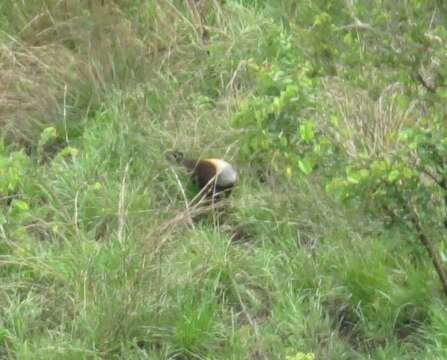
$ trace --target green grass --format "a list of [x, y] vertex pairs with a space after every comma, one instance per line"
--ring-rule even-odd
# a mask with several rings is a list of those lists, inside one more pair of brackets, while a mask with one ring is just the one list
[[[7, 1], [0, 6], [0, 76], [8, 80], [0, 91], [0, 101], [8, 107], [0, 111], [0, 124], [4, 142], [0, 150], [0, 357], [14, 359], [280, 359], [312, 352], [316, 359], [443, 359], [446, 355], [447, 314], [444, 298], [431, 265], [409, 230], [390, 225], [385, 215], [374, 218], [361, 204], [353, 209], [328, 197], [318, 176], [288, 178], [275, 171], [273, 164], [253, 162], [239, 152], [246, 130], [233, 128], [231, 120], [242, 102], [256, 92], [256, 84], [246, 69], [248, 61], [275, 62], [293, 68], [293, 59], [319, 56], [326, 51], [317, 44], [320, 33], [299, 33], [309, 23], [290, 1], [278, 1], [278, 6], [262, 1], [214, 1], [199, 9], [210, 32], [209, 43], [203, 44], [196, 15], [185, 3], [176, 1], [107, 1], [105, 6], [41, 0], [32, 3]], [[165, 150], [178, 148], [193, 156], [224, 156], [236, 164], [242, 178], [222, 216], [207, 212], [191, 222], [185, 204], [197, 192], [182, 169], [170, 167], [164, 157]], [[318, 71], [337, 77], [344, 94], [322, 82], [318, 88], [324, 103], [346, 106], [339, 112], [346, 122], [354, 117], [381, 118], [394, 114], [397, 122], [405, 118], [363, 92], [364, 81], [346, 59], [336, 60], [331, 55], [320, 62]], [[325, 8], [340, 24], [345, 22], [349, 10]], [[390, 85], [397, 77], [387, 69], [380, 78], [380, 84]], [[57, 135], [43, 144], [43, 128], [54, 127]], [[315, 6], [303, 1], [311, 15]], [[359, 139], [361, 146], [369, 143], [366, 137]], [[340, 68], [338, 74], [332, 73], [333, 66]], [[367, 64], [367, 74], [374, 66]]]

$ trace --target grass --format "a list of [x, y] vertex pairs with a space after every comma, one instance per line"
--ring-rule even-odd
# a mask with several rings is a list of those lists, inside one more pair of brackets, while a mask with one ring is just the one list
[[[438, 359], [445, 358], [447, 311], [430, 264], [415, 246], [416, 240], [404, 229], [393, 228], [383, 218], [373, 218], [361, 209], [346, 208], [328, 197], [317, 178], [287, 179], [274, 171], [265, 171], [239, 154], [241, 130], [231, 127], [231, 118], [241, 102], [256, 90], [245, 68], [248, 60], [284, 59], [283, 48], [276, 42], [290, 30], [297, 16], [291, 3], [282, 0], [281, 7], [248, 1], [211, 1], [208, 8], [191, 9], [186, 2], [111, 1], [102, 6], [86, 2], [40, 0], [32, 3], [6, 1], [1, 7], [0, 78], [6, 79], [0, 91], [0, 124], [5, 145], [0, 148], [0, 175], [8, 180], [0, 188], [0, 357], [15, 359], [283, 359], [303, 353], [313, 353], [316, 359]], [[206, 212], [191, 222], [191, 212], [200, 211], [188, 202], [197, 194], [183, 170], [169, 167], [163, 152], [178, 147], [192, 156], [224, 156], [238, 164], [241, 180], [221, 217]], [[390, 121], [388, 135], [408, 117], [390, 104], [340, 82], [341, 92], [325, 83], [320, 94], [347, 125], [355, 130], [361, 147], [371, 146], [370, 131], [361, 120]], [[55, 127], [56, 135], [43, 145], [43, 128]], [[201, 22], [211, 33], [208, 42], [203, 40], [200, 30]], [[381, 147], [390, 140], [382, 133]]]

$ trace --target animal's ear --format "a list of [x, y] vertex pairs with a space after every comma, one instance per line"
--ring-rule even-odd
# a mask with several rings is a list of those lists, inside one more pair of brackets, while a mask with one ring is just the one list
[[178, 162], [182, 161], [184, 159], [184, 155], [183, 153], [179, 151], [175, 151], [175, 157], [177, 161]]
[[165, 154], [166, 159], [171, 162], [175, 162], [177, 163], [182, 161], [184, 156], [182, 152], [174, 150], [172, 151], [167, 151]]

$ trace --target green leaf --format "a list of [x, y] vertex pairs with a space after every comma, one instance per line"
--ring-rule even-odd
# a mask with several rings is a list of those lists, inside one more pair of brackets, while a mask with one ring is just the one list
[[15, 209], [19, 212], [25, 212], [29, 210], [29, 206], [27, 202], [20, 200], [14, 200], [13, 205], [14, 209]]
[[9, 332], [6, 328], [2, 327], [0, 329], [0, 342], [5, 342], [7, 339], [12, 338]]
[[299, 129], [302, 140], [309, 142], [313, 140], [315, 136], [314, 128], [315, 128], [313, 123], [309, 122], [306, 122], [302, 124]]
[[297, 96], [298, 92], [299, 94], [299, 89], [297, 85], [287, 85], [285, 92], [285, 96], [288, 98], [292, 98], [296, 96]]
[[393, 183], [394, 182], [400, 178], [400, 172], [396, 169], [394, 169], [389, 173], [387, 178], [389, 182]]
[[63, 157], [74, 157], [78, 156], [79, 152], [80, 151], [76, 148], [69, 146], [68, 146], [61, 150], [60, 155]]
[[42, 146], [48, 143], [49, 141], [57, 138], [57, 133], [56, 128], [52, 127], [46, 127], [42, 132], [40, 138], [39, 145]]
[[299, 160], [298, 161], [298, 165], [300, 170], [306, 175], [310, 174], [312, 172], [314, 165], [312, 160], [308, 158], [304, 158]]
[[8, 215], [13, 219], [16, 221], [21, 221], [25, 219], [28, 215], [29, 210], [29, 206], [27, 202], [20, 200], [14, 200], [12, 204]]
[[283, 99], [279, 97], [275, 97], [273, 101], [272, 108], [272, 112], [276, 113], [280, 113], [282, 110], [284, 105], [283, 100]]
[[382, 160], [376, 160], [375, 162], [374, 160], [370, 168], [371, 170], [371, 174], [376, 177], [382, 177], [385, 172], [386, 174], [386, 172], [388, 168], [388, 164], [386, 161]]
[[418, 146], [418, 143], [414, 142], [411, 142], [409, 145], [409, 149], [414, 150], [416, 150]]
[[349, 166], [346, 170], [347, 180], [350, 183], [354, 184], [358, 184], [360, 183], [362, 179], [361, 174], [360, 172], [355, 170], [350, 167]]
[[413, 177], [415, 174], [415, 173], [412, 169], [408, 167], [404, 167], [402, 173], [402, 174], [405, 179], [409, 179]]
[[352, 46], [354, 41], [354, 40], [351, 33], [347, 33], [343, 38], [344, 43], [346, 43], [348, 45]]

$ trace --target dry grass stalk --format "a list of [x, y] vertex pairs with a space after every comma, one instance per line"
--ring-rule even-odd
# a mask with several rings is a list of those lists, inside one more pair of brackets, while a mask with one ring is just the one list
[[338, 119], [338, 124], [329, 124], [326, 118], [322, 123], [322, 129], [344, 148], [347, 154], [352, 157], [357, 157], [360, 153], [375, 154], [384, 154], [394, 151], [396, 144], [396, 137], [403, 128], [414, 120], [414, 103], [404, 110], [398, 105], [398, 97], [404, 89], [398, 84], [394, 84], [386, 88], [377, 100], [372, 99], [367, 92], [348, 87], [342, 83], [332, 79], [325, 82], [325, 98], [326, 106], [331, 109]]
[[170, 235], [186, 225], [191, 225], [191, 221], [199, 216], [221, 210], [229, 206], [229, 200], [222, 200], [218, 202], [208, 202], [205, 197], [202, 197], [192, 205], [179, 212], [173, 217], [162, 223], [158, 226], [146, 237], [145, 242], [146, 246], [150, 249], [150, 254], [158, 254], [164, 246], [168, 240]]

